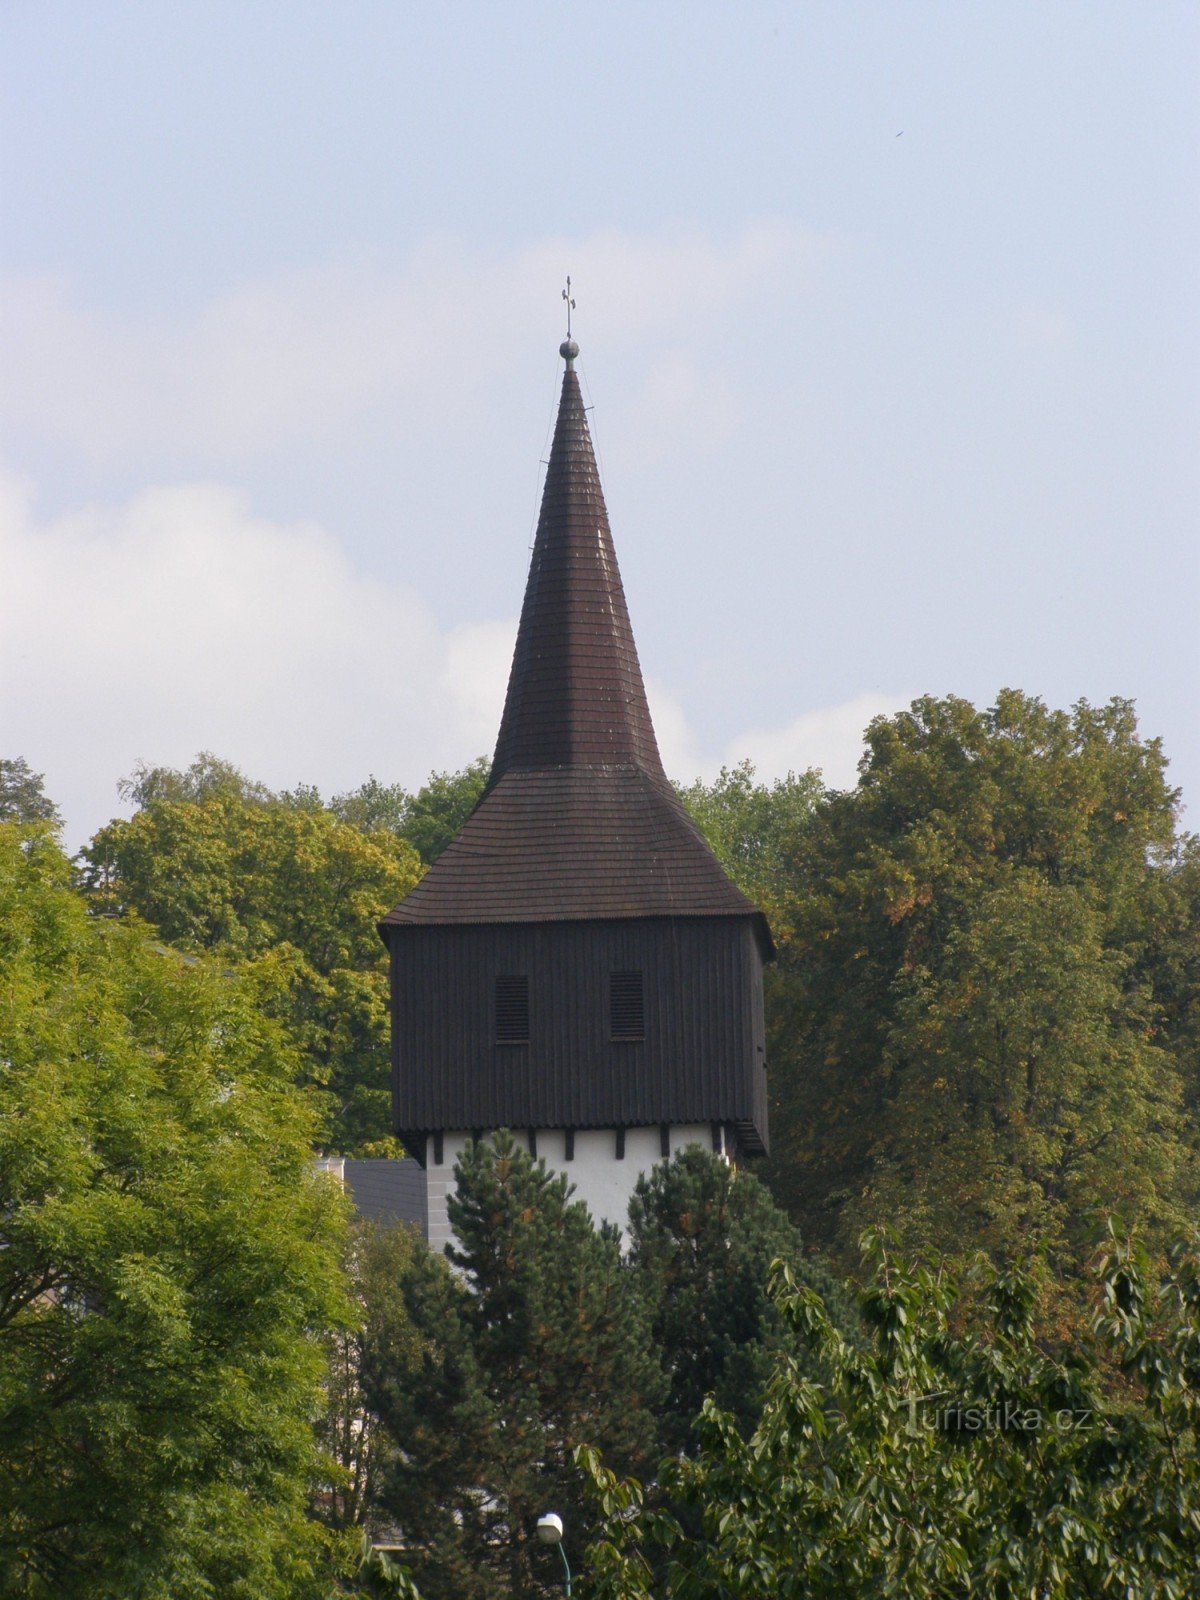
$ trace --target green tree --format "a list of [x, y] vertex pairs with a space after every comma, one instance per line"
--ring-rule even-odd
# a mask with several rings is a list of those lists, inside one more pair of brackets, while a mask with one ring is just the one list
[[226, 1595], [232, 1600], [294, 1600], [328, 1593], [330, 1548], [304, 1509], [321, 1467], [312, 1428], [323, 1373], [320, 1331], [343, 1313], [338, 1263], [343, 1207], [336, 1190], [312, 1168], [312, 1107], [293, 1087], [288, 1045], [250, 987], [211, 962], [166, 952], [139, 923], [93, 919], [69, 884], [69, 866], [45, 829], [0, 826], [0, 1504], [0, 1594], [32, 1600], [159, 1600]]
[[479, 801], [486, 783], [491, 763], [486, 757], [480, 757], [458, 772], [434, 772], [411, 801], [402, 836], [415, 848], [426, 868], [432, 864], [461, 829]]
[[412, 1228], [402, 1225], [391, 1225], [359, 1218], [351, 1224], [344, 1263], [352, 1311], [349, 1317], [331, 1330], [327, 1343], [327, 1404], [319, 1435], [336, 1469], [336, 1478], [320, 1502], [320, 1514], [334, 1529], [364, 1527], [371, 1532], [380, 1531], [376, 1503], [385, 1472], [397, 1449], [371, 1414], [362, 1385], [367, 1351], [387, 1350], [398, 1371], [417, 1372], [421, 1351], [420, 1339], [408, 1315], [403, 1285], [412, 1272], [414, 1253], [426, 1249]]
[[334, 796], [329, 807], [339, 819], [368, 833], [384, 828], [402, 838], [412, 799], [406, 788], [399, 784], [385, 785], [372, 775], [358, 789]]
[[421, 867], [411, 847], [383, 830], [366, 835], [321, 808], [258, 796], [222, 778], [210, 789], [202, 784], [194, 797], [175, 797], [175, 783], [156, 778], [134, 818], [114, 821], [100, 832], [85, 850], [84, 883], [99, 910], [141, 916], [169, 944], [187, 952], [205, 952], [247, 967], [267, 1009], [283, 1021], [300, 1052], [302, 1081], [320, 1088], [326, 1104], [325, 1140], [346, 1151], [365, 1150], [390, 1137], [387, 962], [375, 924], [417, 881]]
[[[660, 1487], [672, 1500], [666, 1510], [647, 1511], [641, 1485], [611, 1472], [595, 1451], [580, 1451], [601, 1521], [587, 1556], [589, 1597], [602, 1600], [685, 1600], [704, 1594], [735, 1600], [836, 1600], [874, 1594], [914, 1600], [1096, 1600], [1117, 1594], [1155, 1600], [1183, 1600], [1193, 1592], [1200, 1527], [1200, 1260], [1193, 1249], [1181, 1252], [1160, 1291], [1134, 1248], [1113, 1236], [1099, 1263], [1102, 1297], [1094, 1341], [1054, 1351], [1036, 1336], [1034, 1277], [1021, 1265], [985, 1275], [983, 1321], [960, 1332], [956, 1283], [945, 1274], [905, 1263], [876, 1241], [874, 1268], [861, 1302], [872, 1340], [860, 1349], [840, 1337], [819, 1298], [779, 1262], [771, 1288], [780, 1312], [819, 1357], [829, 1381], [815, 1384], [790, 1353], [779, 1353], [761, 1413], [749, 1438], [713, 1404], [704, 1411], [701, 1453], [663, 1464]], [[1109, 1397], [1101, 1373], [1116, 1368], [1123, 1375], [1120, 1398]]]
[[787, 939], [791, 922], [788, 888], [792, 861], [824, 792], [819, 772], [791, 773], [769, 785], [756, 782], [754, 765], [747, 760], [732, 768], [723, 767], [717, 780], [709, 786], [699, 780], [678, 788], [679, 795], [725, 869], [745, 894], [766, 914], [777, 940]]
[[581, 1477], [571, 1458], [575, 1445], [591, 1442], [624, 1467], [645, 1467], [654, 1438], [654, 1411], [664, 1387], [635, 1281], [612, 1230], [596, 1232], [584, 1205], [570, 1201], [566, 1178], [553, 1176], [502, 1134], [466, 1149], [449, 1212], [459, 1243], [450, 1253], [457, 1275], [430, 1252], [418, 1252], [403, 1283], [409, 1318], [423, 1339], [420, 1361], [415, 1366], [407, 1343], [398, 1352], [385, 1341], [366, 1358], [366, 1385], [373, 1409], [397, 1446], [379, 1509], [398, 1526], [422, 1593], [434, 1600], [543, 1596], [560, 1592], [555, 1555], [538, 1548], [532, 1532], [537, 1515], [551, 1508], [563, 1514], [575, 1557], [582, 1520]]
[[0, 759], [0, 822], [46, 822], [55, 827], [61, 826], [61, 814], [45, 792], [43, 775], [32, 771], [24, 758]]
[[[968, 1251], [980, 1242], [1002, 1255], [1031, 1229], [1045, 1236], [1060, 1271], [1073, 1273], [1079, 1310], [1086, 1236], [1097, 1208], [1120, 1208], [1158, 1239], [1195, 1197], [1194, 1156], [1180, 1109], [1184, 1086], [1177, 1048], [1195, 978], [1186, 969], [1188, 901], [1181, 887], [1165, 899], [1164, 880], [1178, 853], [1174, 803], [1159, 742], [1141, 739], [1128, 702], [1052, 712], [1037, 700], [1006, 690], [988, 712], [955, 698], [918, 700], [908, 712], [873, 722], [857, 788], [825, 796], [794, 840], [780, 894], [786, 901], [788, 934], [769, 986], [769, 1056], [775, 1101], [769, 1181], [809, 1239], [849, 1266], [859, 1226], [876, 1217], [895, 1219], [910, 1246]], [[1163, 954], [1173, 951], [1175, 992], [1165, 993]], [[1175, 1039], [1165, 1025], [1168, 1006], [1179, 1020]]]
[[945, 938], [932, 967], [912, 967], [894, 981], [892, 1023], [882, 1057], [889, 1115], [874, 1133], [873, 1172], [866, 1190], [846, 1208], [846, 1218], [890, 1216], [902, 1241], [955, 1255], [965, 1237], [998, 1260], [1013, 1255], [1029, 1237], [1042, 1238], [1056, 1277], [1084, 1286], [1079, 1266], [1087, 1258], [1101, 1205], [1141, 1218], [1159, 1240], [1183, 1224], [1186, 1160], [1180, 1112], [1181, 1085], [1171, 1056], [1154, 1042], [1145, 993], [1126, 982], [1130, 958], [1105, 946], [1106, 917], [1086, 890], [1049, 881], [1044, 874], [1017, 868], [976, 898]]
[[752, 1172], [736, 1169], [694, 1145], [639, 1179], [630, 1208], [629, 1255], [651, 1313], [651, 1335], [669, 1377], [669, 1393], [660, 1414], [659, 1441], [663, 1453], [694, 1450], [695, 1422], [708, 1395], [747, 1428], [760, 1411], [763, 1385], [788, 1330], [767, 1291], [770, 1263], [779, 1256], [794, 1261], [801, 1280], [818, 1290], [843, 1329], [851, 1332], [858, 1321], [855, 1309], [820, 1263], [803, 1257], [800, 1235]]
[[434, 772], [414, 796], [400, 785], [384, 785], [372, 776], [356, 790], [335, 797], [330, 807], [340, 818], [366, 831], [385, 828], [411, 844], [426, 868], [432, 864], [461, 829], [481, 797], [490, 768], [490, 761], [482, 756], [457, 772]]
[[1156, 1043], [1171, 1054], [1182, 1077], [1187, 1117], [1193, 1127], [1200, 1127], [1200, 840], [1194, 835], [1183, 835], [1155, 861], [1140, 909], [1142, 914], [1127, 935], [1127, 947], [1135, 960], [1130, 979], [1152, 998], [1150, 1017]]
[[229, 798], [267, 803], [276, 798], [267, 786], [246, 776], [234, 765], [207, 751], [200, 752], [188, 768], [180, 770], [138, 762], [130, 776], [119, 781], [117, 787], [121, 798], [141, 809], [157, 802], [203, 801], [221, 796]]

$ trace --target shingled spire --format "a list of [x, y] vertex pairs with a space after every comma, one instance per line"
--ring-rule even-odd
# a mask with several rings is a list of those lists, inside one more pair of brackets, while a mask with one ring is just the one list
[[410, 895], [383, 920], [381, 932], [390, 926], [677, 916], [753, 917], [764, 954], [772, 947], [764, 918], [728, 879], [666, 779], [655, 737], [574, 362], [579, 348], [569, 339], [560, 350], [567, 363], [506, 700], [491, 773], [481, 801], [460, 833]]
[[489, 788], [511, 770], [581, 766], [633, 766], [664, 780], [577, 375], [569, 359], [546, 476], [537, 532]]

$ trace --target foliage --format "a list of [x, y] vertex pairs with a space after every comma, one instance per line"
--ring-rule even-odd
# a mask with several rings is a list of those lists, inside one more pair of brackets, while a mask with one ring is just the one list
[[978, 899], [944, 940], [935, 969], [913, 968], [895, 980], [892, 1024], [882, 1057], [890, 1126], [878, 1135], [876, 1171], [865, 1195], [846, 1208], [848, 1219], [864, 1212], [904, 1217], [903, 1232], [945, 1252], [955, 1251], [966, 1227], [972, 1243], [1001, 1258], [1031, 1235], [1045, 1239], [1054, 1272], [1070, 1277], [1095, 1233], [1097, 1203], [1140, 1217], [1160, 1238], [1186, 1215], [1178, 1200], [1184, 1158], [1178, 1081], [1169, 1056], [1152, 1041], [1144, 995], [1123, 985], [1129, 958], [1105, 946], [1103, 915], [1088, 892], [1018, 868]]
[[225, 781], [223, 764], [202, 756], [177, 795], [176, 775], [140, 779], [146, 802], [132, 819], [110, 822], [85, 850], [84, 882], [98, 910], [142, 916], [168, 944], [187, 952], [211, 952], [227, 963], [245, 965], [266, 1010], [284, 1023], [303, 1060], [302, 1081], [320, 1088], [326, 1108], [325, 1137], [344, 1150], [363, 1150], [389, 1137], [387, 962], [375, 923], [416, 883], [420, 868], [411, 847], [384, 831], [366, 835], [321, 808], [261, 797]]
[[117, 787], [121, 798], [141, 810], [157, 802], [198, 802], [220, 797], [266, 804], [276, 798], [264, 784], [248, 778], [236, 766], [205, 750], [184, 770], [155, 766], [139, 761], [129, 777], [119, 780]]
[[386, 1337], [367, 1355], [365, 1381], [373, 1410], [398, 1447], [381, 1496], [381, 1513], [394, 1522], [423, 1593], [431, 1600], [491, 1600], [495, 1596], [532, 1597], [559, 1592], [555, 1558], [531, 1537], [537, 1516], [551, 1507], [565, 1517], [569, 1544], [582, 1524], [581, 1479], [571, 1457], [576, 1444], [594, 1443], [626, 1470], [645, 1464], [655, 1432], [652, 1414], [664, 1386], [632, 1275], [623, 1262], [615, 1233], [595, 1230], [584, 1205], [570, 1202], [567, 1185], [501, 1135], [468, 1147], [459, 1163], [457, 1192], [448, 1205], [459, 1245], [450, 1252], [457, 1274], [428, 1251], [417, 1252], [402, 1285], [409, 1317], [423, 1341], [416, 1363], [406, 1338], [398, 1350]]
[[330, 809], [340, 820], [365, 832], [374, 832], [383, 828], [402, 837], [412, 797], [401, 784], [385, 784], [371, 775], [358, 789], [334, 796], [330, 803]]
[[789, 877], [789, 863], [802, 836], [824, 791], [817, 771], [789, 775], [768, 785], [755, 782], [755, 766], [747, 760], [732, 768], [723, 767], [716, 781], [710, 786], [699, 780], [678, 788], [679, 795], [727, 872], [742, 891], [766, 913], [777, 939], [786, 939], [790, 925], [790, 910], [785, 890]]
[[348, 1592], [353, 1594], [356, 1600], [421, 1600], [420, 1594], [407, 1567], [387, 1550], [371, 1544], [370, 1539], [364, 1536], [361, 1544], [360, 1555]]
[[895, 1219], [906, 1247], [962, 1253], [982, 1244], [1001, 1260], [1034, 1233], [1044, 1238], [1077, 1317], [1083, 1300], [1083, 1267], [1098, 1208], [1119, 1209], [1161, 1242], [1192, 1206], [1196, 1189], [1194, 1141], [1182, 1112], [1194, 1102], [1198, 1020], [1196, 857], [1174, 835], [1174, 801], [1158, 741], [1140, 739], [1129, 702], [1051, 712], [1039, 701], [1007, 690], [987, 712], [956, 698], [918, 700], [908, 712], [873, 722], [857, 788], [823, 796], [806, 819], [791, 813], [774, 893], [783, 910], [780, 961], [766, 984], [774, 1146], [767, 1179], [806, 1236], [849, 1268], [859, 1228], [878, 1218]]
[[320, 1516], [334, 1528], [373, 1527], [375, 1502], [386, 1466], [395, 1449], [370, 1413], [361, 1382], [367, 1350], [386, 1349], [403, 1370], [415, 1371], [421, 1344], [408, 1315], [402, 1285], [411, 1272], [414, 1252], [425, 1249], [411, 1228], [358, 1219], [351, 1225], [344, 1264], [353, 1314], [331, 1330], [327, 1342], [327, 1406], [319, 1432], [337, 1475], [319, 1504]]
[[1193, 1126], [1200, 1125], [1200, 838], [1185, 834], [1155, 862], [1155, 870], [1148, 876], [1137, 926], [1129, 931], [1133, 964], [1129, 978], [1152, 996], [1155, 1039], [1172, 1055], [1181, 1076], [1187, 1115]]
[[45, 830], [0, 826], [0, 1415], [0, 1594], [50, 1600], [186, 1600], [219, 1594], [233, 1600], [298, 1599], [327, 1592], [326, 1541], [304, 1512], [319, 1463], [311, 1426], [323, 1368], [318, 1330], [343, 1314], [337, 1265], [343, 1207], [333, 1187], [313, 1171], [311, 1109], [290, 1083], [293, 1064], [277, 1025], [262, 1014], [252, 988], [204, 959], [187, 961], [153, 943], [139, 923], [95, 920], [68, 886], [69, 866]]
[[60, 826], [62, 819], [57, 807], [45, 793], [43, 775], [32, 771], [24, 758], [0, 759], [0, 823], [9, 822], [27, 823], [44, 822], [56, 827]]
[[398, 785], [384, 785], [372, 776], [355, 791], [335, 797], [330, 807], [341, 819], [369, 832], [384, 827], [412, 845], [425, 868], [432, 864], [461, 829], [481, 797], [490, 768], [489, 759], [480, 757], [458, 772], [434, 772], [414, 796]]
[[402, 834], [413, 846], [426, 866], [431, 865], [453, 839], [470, 816], [482, 795], [491, 765], [487, 758], [479, 757], [458, 773], [434, 772], [410, 802]]
[[[1126, 1393], [1116, 1402], [1105, 1393], [1092, 1347], [1047, 1354], [1035, 1336], [1033, 1278], [1020, 1265], [986, 1275], [987, 1324], [962, 1336], [951, 1331], [956, 1285], [941, 1275], [897, 1259], [876, 1238], [874, 1272], [861, 1300], [872, 1344], [859, 1350], [839, 1336], [818, 1296], [777, 1263], [771, 1290], [781, 1313], [821, 1359], [829, 1385], [814, 1384], [788, 1352], [778, 1354], [761, 1414], [749, 1439], [711, 1402], [704, 1410], [701, 1453], [664, 1464], [661, 1483], [676, 1508], [648, 1513], [640, 1485], [611, 1472], [594, 1449], [579, 1452], [602, 1521], [587, 1555], [588, 1596], [603, 1600], [686, 1600], [709, 1594], [731, 1600], [842, 1600], [849, 1595], [903, 1596], [905, 1600], [1094, 1600], [1118, 1594], [1145, 1600], [1183, 1600], [1192, 1593], [1200, 1524], [1200, 1257], [1181, 1250], [1169, 1281], [1155, 1291], [1136, 1249], [1112, 1235], [1099, 1265], [1103, 1295], [1096, 1342], [1123, 1372]], [[688, 1538], [675, 1511], [691, 1512]]]
[[745, 1427], [757, 1416], [765, 1380], [780, 1344], [788, 1342], [788, 1331], [766, 1290], [771, 1261], [781, 1256], [795, 1263], [799, 1279], [819, 1291], [842, 1329], [853, 1332], [858, 1319], [854, 1308], [820, 1264], [803, 1258], [799, 1234], [750, 1170], [739, 1171], [694, 1145], [639, 1179], [630, 1208], [629, 1255], [652, 1318], [650, 1334], [667, 1370], [670, 1388], [659, 1418], [659, 1450], [666, 1454], [695, 1449], [695, 1422], [707, 1395]]

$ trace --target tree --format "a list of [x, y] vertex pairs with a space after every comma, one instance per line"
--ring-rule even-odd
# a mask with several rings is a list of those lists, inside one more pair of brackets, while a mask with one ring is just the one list
[[777, 940], [786, 940], [790, 930], [790, 912], [787, 895], [792, 859], [824, 792], [819, 772], [791, 773], [769, 785], [755, 782], [755, 766], [748, 759], [733, 768], [723, 767], [717, 780], [710, 786], [698, 780], [687, 786], [677, 786], [680, 797], [727, 872], [747, 896], [766, 913]]
[[[857, 1349], [838, 1335], [818, 1296], [778, 1262], [771, 1290], [779, 1309], [829, 1373], [827, 1388], [813, 1382], [788, 1352], [778, 1354], [760, 1416], [749, 1439], [712, 1403], [705, 1410], [699, 1456], [664, 1464], [661, 1486], [674, 1502], [666, 1510], [646, 1511], [642, 1486], [611, 1471], [594, 1450], [579, 1452], [602, 1520], [587, 1554], [588, 1594], [596, 1600], [679, 1600], [702, 1594], [737, 1600], [836, 1600], [869, 1593], [915, 1600], [1096, 1600], [1115, 1594], [1182, 1600], [1193, 1591], [1200, 1512], [1200, 1260], [1193, 1247], [1180, 1251], [1163, 1289], [1156, 1293], [1138, 1250], [1113, 1234], [1099, 1261], [1101, 1301], [1093, 1343], [1048, 1351], [1036, 1336], [1034, 1275], [1019, 1263], [985, 1275], [983, 1322], [956, 1332], [960, 1312], [954, 1280], [894, 1256], [881, 1239], [872, 1240], [873, 1271], [861, 1302], [873, 1339]], [[1110, 1398], [1100, 1373], [1115, 1366], [1122, 1374], [1123, 1394]], [[691, 1513], [686, 1538], [677, 1512]]]
[[852, 1331], [858, 1321], [855, 1309], [820, 1263], [803, 1258], [800, 1235], [752, 1172], [736, 1169], [694, 1145], [639, 1179], [630, 1208], [629, 1255], [651, 1313], [651, 1336], [667, 1371], [670, 1387], [659, 1425], [659, 1448], [665, 1453], [695, 1450], [695, 1422], [708, 1395], [743, 1426], [749, 1428], [761, 1405], [763, 1385], [781, 1343], [788, 1342], [787, 1328], [766, 1290], [771, 1262], [780, 1256], [794, 1262], [801, 1280], [818, 1290], [842, 1329]]
[[662, 1373], [650, 1344], [646, 1318], [614, 1231], [596, 1231], [583, 1204], [570, 1202], [567, 1182], [534, 1162], [504, 1133], [465, 1150], [449, 1212], [459, 1244], [450, 1253], [457, 1275], [429, 1251], [417, 1252], [403, 1284], [408, 1316], [423, 1340], [419, 1363], [385, 1340], [367, 1354], [365, 1384], [374, 1411], [396, 1445], [379, 1508], [399, 1529], [417, 1581], [428, 1600], [542, 1596], [559, 1592], [554, 1556], [538, 1548], [532, 1532], [537, 1515], [551, 1507], [563, 1514], [576, 1558], [582, 1514], [581, 1479], [571, 1454], [578, 1443], [594, 1443], [626, 1468], [645, 1466], [654, 1436], [653, 1410], [663, 1391]]
[[458, 772], [433, 772], [424, 786], [412, 796], [399, 785], [384, 785], [372, 776], [356, 790], [335, 797], [330, 807], [339, 818], [369, 832], [383, 827], [412, 844], [426, 868], [432, 864], [461, 829], [481, 797], [491, 765], [487, 757], [480, 757]]
[[1129, 702], [1051, 712], [1040, 701], [1006, 690], [988, 712], [955, 698], [918, 700], [908, 712], [873, 722], [857, 788], [825, 796], [793, 839], [782, 886], [790, 929], [769, 988], [768, 1056], [775, 1099], [769, 1181], [807, 1237], [848, 1268], [862, 1222], [895, 1218], [910, 1248], [942, 1246], [959, 1255], [981, 1242], [1001, 1257], [1032, 1229], [1044, 1236], [1080, 1312], [1086, 1239], [1098, 1208], [1119, 1208], [1160, 1243], [1195, 1197], [1194, 1145], [1179, 1112], [1185, 1088], [1178, 1045], [1189, 1037], [1197, 988], [1185, 953], [1198, 928], [1175, 833], [1175, 803], [1158, 741], [1141, 739]]
[[46, 822], [57, 828], [61, 825], [61, 816], [58, 809], [45, 793], [43, 775], [32, 771], [24, 758], [0, 759], [0, 822]]
[[1192, 1126], [1200, 1125], [1200, 885], [1200, 840], [1194, 835], [1183, 835], [1155, 861], [1155, 870], [1149, 875], [1138, 923], [1130, 932], [1128, 948], [1134, 960], [1129, 980], [1150, 996], [1153, 1037], [1174, 1059], [1182, 1079], [1186, 1112]]
[[249, 802], [269, 803], [276, 798], [267, 786], [246, 776], [234, 765], [207, 751], [200, 752], [188, 768], [182, 770], [155, 766], [139, 761], [129, 777], [119, 780], [117, 787], [121, 798], [143, 809], [157, 802], [198, 802], [221, 796]]
[[411, 847], [383, 830], [366, 836], [322, 808], [251, 795], [221, 779], [192, 797], [175, 797], [175, 782], [154, 780], [142, 809], [130, 820], [116, 820], [100, 831], [85, 851], [85, 886], [99, 910], [141, 916], [169, 945], [246, 965], [267, 1010], [284, 1022], [300, 1052], [302, 1082], [320, 1088], [326, 1107], [325, 1140], [346, 1151], [364, 1150], [390, 1137], [387, 962], [376, 928], [377, 920], [416, 883], [421, 868]]
[[1180, 1108], [1181, 1085], [1170, 1056], [1154, 1042], [1145, 995], [1125, 982], [1130, 959], [1105, 945], [1105, 918], [1089, 892], [1018, 867], [962, 912], [930, 967], [914, 967], [894, 980], [892, 1021], [882, 1058], [890, 1113], [874, 1134], [874, 1170], [866, 1190], [846, 1207], [846, 1219], [891, 1216], [902, 1241], [954, 1255], [964, 1236], [999, 1260], [1014, 1255], [1029, 1237], [1041, 1238], [1056, 1279], [1080, 1289], [1100, 1207], [1139, 1217], [1159, 1241], [1184, 1224], [1186, 1159]]
[[0, 1414], [0, 1594], [34, 1600], [140, 1600], [325, 1596], [330, 1576], [328, 1543], [304, 1511], [321, 1466], [311, 1427], [322, 1376], [321, 1330], [343, 1314], [338, 1272], [343, 1202], [312, 1164], [313, 1108], [292, 1086], [293, 1063], [280, 1028], [260, 1011], [253, 988], [215, 963], [165, 951], [141, 924], [94, 919], [68, 884], [69, 866], [46, 830], [0, 825]]
[[417, 851], [425, 867], [431, 865], [458, 833], [475, 808], [483, 792], [491, 765], [487, 758], [479, 757], [459, 772], [435, 772], [412, 799], [402, 834]]
[[403, 1285], [412, 1272], [414, 1253], [425, 1249], [413, 1230], [405, 1225], [389, 1225], [359, 1218], [351, 1224], [344, 1262], [352, 1309], [346, 1321], [331, 1330], [327, 1343], [327, 1406], [319, 1434], [338, 1472], [321, 1504], [321, 1515], [334, 1529], [364, 1527], [373, 1532], [379, 1529], [376, 1503], [386, 1468], [397, 1448], [373, 1419], [362, 1384], [367, 1352], [386, 1349], [396, 1369], [416, 1373], [422, 1346], [406, 1309]]
[[329, 807], [340, 820], [367, 832], [385, 829], [402, 837], [412, 798], [401, 784], [385, 785], [372, 775], [358, 789], [334, 796]]

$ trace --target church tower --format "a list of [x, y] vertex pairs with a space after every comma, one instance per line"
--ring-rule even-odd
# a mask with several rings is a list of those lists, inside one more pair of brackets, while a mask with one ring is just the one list
[[766, 918], [730, 882], [675, 794], [660, 761], [574, 362], [579, 349], [570, 338], [561, 348], [566, 369], [503, 716], [486, 790], [462, 830], [417, 886], [380, 924], [391, 966], [393, 1106], [396, 1132], [426, 1173], [428, 1238], [437, 1247], [449, 1237], [445, 1203], [456, 1157], [468, 1139], [505, 1126], [571, 1180], [596, 1217], [623, 1225], [637, 1176], [685, 1144], [700, 1142], [734, 1160], [766, 1152], [767, 1122], [762, 966], [774, 953]]

